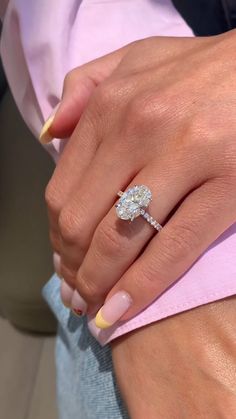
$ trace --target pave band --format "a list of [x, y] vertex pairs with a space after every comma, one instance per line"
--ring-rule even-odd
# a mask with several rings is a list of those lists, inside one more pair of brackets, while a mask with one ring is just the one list
[[146, 212], [144, 208], [147, 208], [152, 199], [152, 194], [150, 190], [147, 186], [143, 185], [136, 185], [125, 192], [119, 191], [117, 195], [121, 198], [115, 206], [117, 215], [120, 219], [124, 220], [128, 220], [132, 221], [139, 216], [141, 216], [154, 228], [159, 232], [163, 227], [147, 212]]
[[141, 215], [151, 226], [155, 228], [158, 232], [162, 230], [162, 226], [148, 213], [143, 210], [143, 214], [142, 212]]

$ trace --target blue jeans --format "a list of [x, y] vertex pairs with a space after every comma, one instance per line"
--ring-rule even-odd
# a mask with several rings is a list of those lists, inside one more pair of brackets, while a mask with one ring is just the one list
[[57, 386], [59, 415], [60, 419], [128, 419], [129, 417], [121, 398], [116, 382], [113, 369], [111, 351], [110, 346], [101, 347], [99, 343], [95, 340], [88, 330], [87, 325], [86, 318], [79, 318], [74, 316], [70, 311], [62, 305], [60, 297], [60, 281], [55, 274], [44, 288], [43, 294], [56, 316], [59, 324], [56, 348]]

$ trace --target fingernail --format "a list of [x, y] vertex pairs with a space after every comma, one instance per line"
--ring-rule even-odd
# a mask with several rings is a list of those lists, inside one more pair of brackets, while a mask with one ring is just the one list
[[60, 289], [61, 295], [61, 299], [63, 303], [67, 308], [71, 308], [71, 304], [74, 291], [75, 290], [71, 287], [63, 280], [61, 283], [61, 291]]
[[52, 141], [53, 138], [49, 131], [55, 117], [55, 115], [60, 104], [60, 101], [58, 104], [53, 110], [50, 116], [46, 121], [42, 129], [39, 137], [39, 141], [43, 144], [46, 144]]
[[55, 252], [53, 254], [53, 262], [55, 271], [59, 278], [62, 279], [61, 270], [61, 258], [59, 254]]
[[128, 310], [132, 303], [132, 298], [127, 292], [123, 291], [119, 291], [110, 298], [101, 308], [97, 314], [95, 320], [96, 326], [101, 329], [105, 329], [108, 328], [118, 321], [125, 313]]
[[78, 292], [78, 291], [75, 290], [72, 297], [71, 307], [73, 312], [78, 316], [82, 316], [82, 315], [86, 314], [88, 306], [84, 299], [82, 298]]

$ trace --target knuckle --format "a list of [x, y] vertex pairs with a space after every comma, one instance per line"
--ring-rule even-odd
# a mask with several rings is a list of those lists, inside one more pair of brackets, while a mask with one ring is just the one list
[[76, 272], [68, 267], [62, 260], [60, 268], [60, 273], [62, 277], [70, 286], [74, 288], [76, 280]]
[[65, 207], [61, 212], [59, 218], [58, 223], [60, 235], [64, 243], [68, 245], [72, 245], [77, 244], [81, 251], [84, 247], [84, 241], [85, 243], [84, 233], [85, 229], [83, 228], [84, 224], [78, 213], [75, 215], [74, 211], [69, 208]]
[[[150, 263], [149, 265], [144, 267], [140, 266], [138, 271], [131, 281], [133, 286], [136, 290], [136, 292], [142, 296], [144, 284], [146, 288], [148, 283], [148, 291], [152, 294], [156, 295], [158, 277], [158, 273], [156, 267], [155, 268]], [[162, 280], [164, 279], [161, 276]]]
[[49, 234], [50, 241], [53, 249], [58, 253], [60, 253], [61, 246], [60, 239], [58, 233], [54, 232], [55, 231], [50, 231]]
[[127, 124], [131, 129], [136, 131], [138, 129], [144, 125], [146, 126], [146, 125], [151, 118], [151, 113], [152, 113], [148, 103], [147, 104], [146, 98], [142, 97], [137, 97], [130, 101], [130, 103], [126, 106], [128, 106], [127, 113]]
[[207, 153], [215, 156], [217, 161], [217, 154], [218, 154], [221, 141], [221, 136], [218, 131], [218, 129], [212, 116], [206, 115], [201, 111], [196, 115], [194, 116], [186, 127], [185, 138], [187, 139], [186, 143], [191, 150], [195, 149], [201, 156]]
[[101, 288], [97, 282], [91, 278], [81, 269], [76, 279], [76, 287], [81, 296], [84, 298], [87, 303], [93, 303], [98, 301], [100, 296], [101, 296]]
[[209, 122], [206, 118], [201, 112], [200, 114], [194, 117], [187, 128], [187, 136], [190, 141], [191, 148], [193, 144], [196, 144], [198, 148], [199, 146], [200, 145], [205, 145], [209, 146], [210, 142], [216, 139], [216, 136], [212, 129], [210, 129]]
[[[187, 147], [187, 151], [194, 155], [201, 161], [201, 165], [208, 174], [215, 176], [220, 176], [231, 179], [236, 177], [236, 142], [232, 135], [232, 130], [227, 132], [227, 126], [222, 132], [222, 128], [217, 125], [215, 114], [209, 116], [201, 112], [192, 119], [188, 126], [184, 137], [185, 141], [185, 147]], [[209, 160], [211, 158], [211, 165], [209, 165]], [[209, 155], [209, 159], [206, 158]]]
[[170, 95], [168, 89], [167, 91], [163, 90], [164, 91], [159, 91], [157, 95], [157, 93], [152, 94], [146, 98], [146, 113], [151, 115], [151, 116], [154, 121], [158, 121], [158, 124], [164, 125], [169, 122], [172, 117], [173, 113], [173, 109], [175, 108], [175, 102], [174, 98]]
[[106, 110], [111, 109], [111, 105], [114, 99], [113, 92], [114, 94], [113, 90], [109, 84], [104, 84], [102, 85], [96, 89], [93, 99], [94, 99], [94, 102], [98, 109], [102, 109], [103, 113]]
[[172, 270], [173, 264], [182, 264], [183, 261], [191, 260], [192, 256], [195, 252], [200, 242], [200, 238], [197, 233], [194, 226], [194, 222], [189, 221], [187, 222], [183, 222], [175, 227], [175, 229], [168, 232], [165, 236], [165, 240], [163, 240], [161, 258], [164, 262], [168, 270], [168, 264]]
[[191, 148], [193, 144], [199, 145], [203, 138], [204, 138], [204, 141], [206, 137], [206, 133], [203, 134], [202, 124], [202, 120], [200, 123], [195, 117], [190, 123], [187, 128], [186, 137], [191, 143]]
[[106, 255], [106, 257], [113, 257], [118, 255], [122, 252], [123, 254], [124, 248], [124, 244], [122, 238], [117, 231], [115, 225], [109, 225], [104, 223], [104, 224], [99, 227], [95, 233], [94, 240], [94, 248], [96, 248], [99, 255]]
[[71, 86], [73, 87], [75, 82], [77, 81], [78, 77], [78, 69], [73, 69], [67, 73], [64, 79], [64, 88], [70, 87]]
[[148, 283], [149, 290], [153, 290], [153, 294], [158, 289], [161, 293], [168, 285], [170, 280], [176, 280], [176, 273], [181, 272], [185, 266], [192, 262], [193, 256], [196, 252], [196, 247], [200, 240], [193, 226], [185, 225], [176, 226], [175, 231], [166, 232], [164, 237], [159, 244], [159, 251], [152, 254], [149, 260], [148, 265], [140, 266], [138, 274], [134, 279], [135, 286], [141, 289], [144, 283]]
[[146, 288], [150, 294], [157, 295], [162, 292], [167, 282], [168, 275], [166, 270], [163, 266], [160, 259], [157, 255], [153, 255], [153, 257], [149, 258], [149, 262], [144, 264], [139, 264], [138, 268], [132, 273], [132, 277], [129, 278], [129, 282], [132, 283], [132, 287], [135, 289], [137, 294], [142, 295]]
[[58, 191], [56, 182], [52, 179], [48, 184], [45, 191], [45, 199], [48, 209], [54, 216], [58, 217], [60, 212], [62, 208], [63, 203], [60, 194], [58, 194]]
[[163, 126], [170, 117], [170, 104], [167, 95], [159, 93], [158, 95], [152, 93], [138, 96], [129, 102], [127, 106], [127, 112], [125, 121], [126, 127], [130, 133], [146, 132], [154, 129], [152, 128]]
[[70, 244], [74, 244], [74, 243], [76, 239], [75, 226], [75, 222], [74, 217], [72, 213], [66, 209], [63, 209], [59, 217], [58, 223], [61, 239], [62, 237], [63, 242]]
[[223, 167], [224, 173], [227, 178], [228, 178], [229, 184], [233, 183], [234, 187], [234, 191], [235, 190], [236, 170], [236, 145], [234, 140], [234, 143], [226, 144], [224, 150], [224, 152], [222, 152], [222, 158], [221, 167]]
[[220, 177], [216, 179], [214, 183], [212, 181], [211, 186], [212, 198], [218, 207], [222, 207], [222, 203], [223, 204], [223, 208], [226, 208], [227, 204], [231, 206], [230, 212], [236, 214], [236, 196], [235, 192], [236, 176], [236, 172], [234, 173], [230, 170], [226, 170], [226, 172]]
[[100, 113], [108, 112], [110, 115], [110, 112], [117, 108], [117, 107], [122, 101], [124, 95], [125, 89], [126, 84], [120, 80], [110, 80], [105, 82], [104, 82], [99, 86], [96, 89], [93, 95], [93, 102], [98, 111], [100, 110]]

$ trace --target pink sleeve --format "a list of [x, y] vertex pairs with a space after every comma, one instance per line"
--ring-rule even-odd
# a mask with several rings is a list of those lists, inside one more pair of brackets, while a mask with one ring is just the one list
[[[42, 124], [60, 99], [65, 75], [71, 69], [120, 47], [134, 40], [156, 35], [167, 36], [192, 36], [192, 32], [174, 8], [170, 0], [147, 1], [143, 0], [105, 0], [98, 2], [91, 0], [42, 0], [38, 1], [10, 0], [4, 23], [1, 53], [8, 80], [21, 114], [34, 134], [38, 137]], [[185, 275], [139, 315], [126, 323], [105, 331], [97, 331], [92, 318], [89, 322], [90, 330], [102, 344], [132, 330], [164, 318], [201, 305], [236, 294], [236, 223], [216, 241], [189, 270]], [[46, 147], [56, 160], [63, 147], [59, 140], [54, 140], [53, 144]]]
[[236, 223], [215, 242], [210, 247], [194, 265], [171, 287], [136, 317], [125, 323], [106, 330], [100, 330], [96, 327], [93, 319], [90, 319], [89, 326], [91, 331], [101, 344], [105, 344], [115, 338], [135, 329], [170, 316], [193, 308], [201, 305], [228, 297], [236, 294]]

